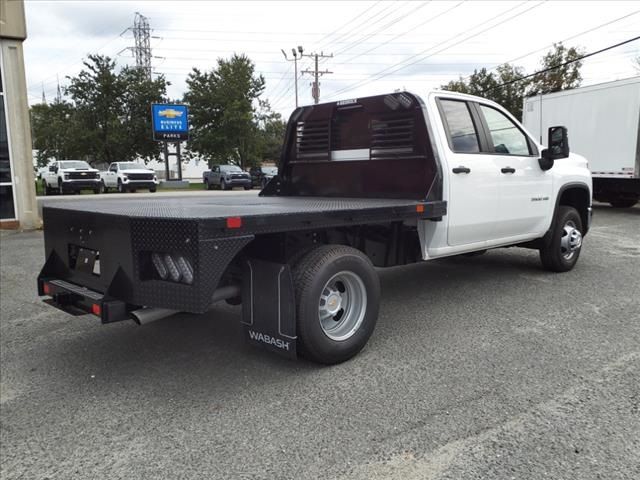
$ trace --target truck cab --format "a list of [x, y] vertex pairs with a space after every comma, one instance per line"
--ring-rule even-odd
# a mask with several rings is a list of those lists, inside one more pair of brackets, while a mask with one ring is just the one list
[[448, 203], [447, 225], [425, 225], [425, 258], [437, 257], [521, 243], [541, 238], [551, 227], [559, 205], [571, 206], [579, 213], [584, 234], [588, 230], [591, 216], [591, 178], [586, 159], [567, 150], [567, 154], [545, 163], [541, 157], [549, 151], [535, 140], [512, 115], [499, 105], [483, 98], [444, 91], [434, 91], [427, 96], [426, 112], [432, 119], [434, 141], [441, 156], [443, 172], [443, 194]]

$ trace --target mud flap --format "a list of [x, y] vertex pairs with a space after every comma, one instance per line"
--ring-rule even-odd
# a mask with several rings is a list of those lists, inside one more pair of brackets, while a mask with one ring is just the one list
[[296, 355], [295, 303], [293, 282], [290, 267], [286, 264], [273, 263], [261, 260], [249, 259], [245, 265], [243, 275], [242, 319], [247, 340], [249, 343], [263, 347], [275, 353], [294, 359]]

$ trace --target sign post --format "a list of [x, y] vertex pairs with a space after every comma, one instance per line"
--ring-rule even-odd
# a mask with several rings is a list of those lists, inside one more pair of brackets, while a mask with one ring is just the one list
[[[178, 181], [182, 181], [182, 172], [180, 146], [180, 142], [184, 141], [188, 139], [189, 126], [188, 121], [188, 108], [186, 105], [174, 104], [151, 104], [153, 140], [164, 142], [164, 149], [166, 180], [173, 180], [170, 178], [169, 155], [176, 155], [177, 165]], [[169, 153], [168, 143], [174, 143], [176, 147], [175, 153]]]

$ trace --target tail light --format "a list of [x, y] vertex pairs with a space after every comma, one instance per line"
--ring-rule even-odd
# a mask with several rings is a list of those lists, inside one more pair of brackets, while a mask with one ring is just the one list
[[191, 285], [194, 279], [194, 270], [189, 260], [183, 254], [155, 253], [151, 253], [151, 261], [156, 272], [161, 279], [164, 280]]

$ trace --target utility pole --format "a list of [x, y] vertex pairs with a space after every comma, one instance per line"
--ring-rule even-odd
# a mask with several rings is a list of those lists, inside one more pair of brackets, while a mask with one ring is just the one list
[[298, 106], [298, 81], [297, 83], [298, 77], [297, 68], [298, 52], [301, 59], [303, 55], [303, 47], [298, 45], [297, 50], [293, 48], [292, 49], [293, 60], [288, 59], [286, 52], [282, 48], [281, 50], [284, 56], [286, 61], [294, 61], [294, 72], [295, 94], [295, 103], [296, 109]]
[[119, 52], [120, 53], [125, 50], [130, 50], [133, 52], [136, 64], [136, 67], [144, 71], [148, 79], [151, 79], [152, 69], [151, 61], [152, 57], [150, 42], [151, 35], [150, 37], [151, 30], [148, 18], [137, 11], [135, 14], [133, 27], [129, 27], [122, 32], [121, 36], [129, 30], [133, 33], [135, 45], [134, 47], [128, 47]]
[[321, 52], [320, 54], [316, 53], [301, 55], [301, 56], [306, 56], [315, 59], [315, 67], [313, 71], [309, 70], [304, 70], [300, 73], [306, 73], [310, 74], [314, 76], [314, 82], [310, 85], [312, 85], [312, 96], [314, 99], [314, 104], [318, 104], [320, 97], [320, 89], [319, 76], [326, 74], [334, 73], [328, 70], [320, 71], [318, 69], [318, 62], [319, 58], [333, 58], [333, 54], [325, 55]]

